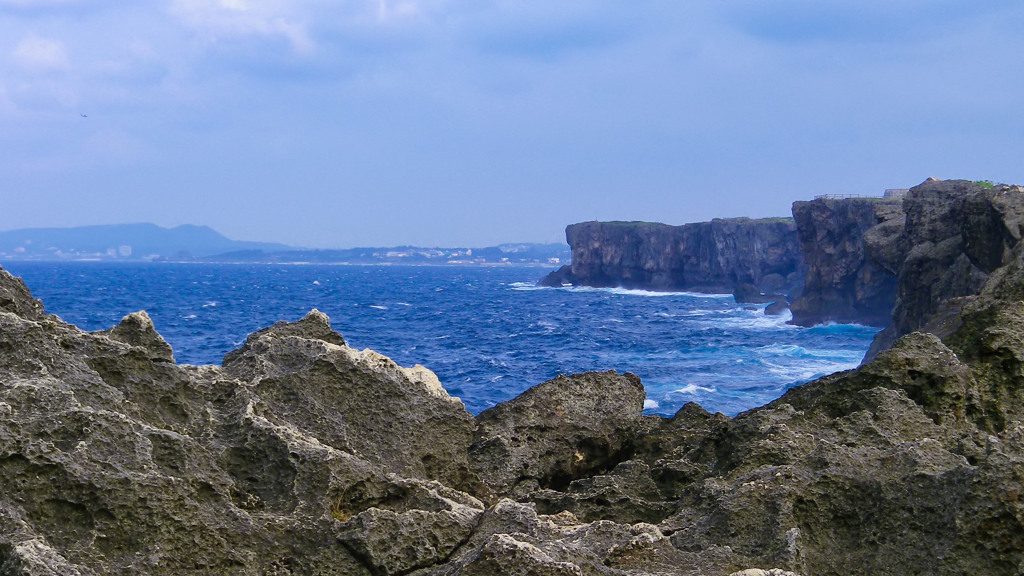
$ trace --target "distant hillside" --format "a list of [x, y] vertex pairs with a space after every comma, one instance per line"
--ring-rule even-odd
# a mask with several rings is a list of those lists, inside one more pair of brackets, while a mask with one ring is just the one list
[[0, 261], [28, 260], [51, 261], [69, 260], [193, 262], [252, 263], [289, 263], [412, 264], [535, 264], [556, 265], [568, 262], [570, 255], [569, 246], [562, 244], [510, 244], [481, 248], [424, 248], [412, 246], [314, 250], [297, 248], [281, 244], [230, 240], [207, 226], [184, 225], [169, 229], [152, 224], [124, 224], [65, 228], [37, 228], [0, 232]]
[[173, 228], [166, 228], [153, 224], [141, 223], [89, 226], [66, 228], [35, 228], [0, 232], [0, 258], [8, 260], [151, 260], [163, 258], [187, 259], [202, 258], [221, 253], [245, 250], [281, 251], [293, 248], [280, 244], [230, 240], [207, 226], [183, 225]]
[[271, 251], [251, 250], [220, 254], [207, 257], [201, 260], [212, 262], [289, 263], [398, 264], [531, 264], [558, 265], [568, 262], [571, 255], [568, 245], [563, 244], [506, 244], [497, 246], [480, 248], [457, 247], [453, 248], [427, 248], [410, 246], [388, 247], [366, 247], [346, 249], [336, 249]]

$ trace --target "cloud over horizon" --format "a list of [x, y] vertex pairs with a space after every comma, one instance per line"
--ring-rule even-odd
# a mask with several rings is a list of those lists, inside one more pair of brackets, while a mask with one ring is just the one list
[[266, 0], [152, 0], [125, 6], [82, 0], [0, 0], [0, 108], [1, 184], [11, 198], [0, 218], [0, 229], [136, 221], [208, 224], [234, 238], [339, 247], [367, 244], [485, 244], [560, 240], [565, 224], [589, 219], [639, 219], [680, 223], [722, 216], [786, 214], [791, 201], [819, 193], [874, 193], [918, 183], [929, 176], [1024, 182], [1024, 171], [1014, 153], [1024, 126], [1019, 100], [1024, 74], [1014, 41], [1024, 19], [1024, 4], [1003, 0], [970, 7], [951, 1], [908, 0], [876, 5], [785, 0], [776, 3], [656, 2], [475, 3], [464, 0]]

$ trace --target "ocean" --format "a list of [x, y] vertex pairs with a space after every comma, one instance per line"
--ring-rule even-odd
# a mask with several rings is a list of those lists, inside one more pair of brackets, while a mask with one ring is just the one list
[[374, 349], [406, 367], [419, 363], [434, 371], [450, 394], [460, 397], [474, 415], [559, 374], [612, 369], [640, 375], [647, 392], [645, 412], [670, 416], [690, 400], [710, 411], [733, 415], [776, 399], [789, 388], [827, 374], [858, 366], [877, 329], [858, 325], [833, 325], [803, 328], [785, 324], [790, 316], [765, 317], [762, 305], [740, 305], [729, 295], [648, 292], [622, 289], [542, 288], [533, 284], [549, 270], [538, 267], [278, 265], [173, 264], [169, 263], [9, 262], [2, 267], [23, 278], [48, 311], [87, 331], [108, 329], [129, 313], [145, 309], [182, 364], [220, 364], [224, 354], [242, 345], [248, 334], [281, 320], [297, 321], [314, 307], [327, 314], [350, 347]]

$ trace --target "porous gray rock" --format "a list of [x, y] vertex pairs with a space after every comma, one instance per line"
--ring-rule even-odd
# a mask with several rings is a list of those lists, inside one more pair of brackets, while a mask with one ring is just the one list
[[645, 394], [638, 376], [610, 371], [601, 373], [594, 372], [570, 376], [563, 375], [528, 390], [516, 398], [502, 403], [481, 413], [476, 419], [477, 426], [469, 453], [473, 468], [484, 484], [499, 495], [524, 494], [538, 488], [564, 488], [575, 479], [613, 467], [629, 451], [639, 426]]
[[0, 311], [11, 313], [28, 319], [37, 320], [41, 319], [46, 315], [42, 303], [33, 297], [21, 279], [13, 276], [7, 271], [0, 268]]
[[120, 342], [145, 349], [151, 359], [155, 361], [175, 362], [172, 348], [156, 330], [152, 321], [145, 311], [140, 311], [125, 316], [119, 324], [105, 333], [112, 339]]
[[414, 570], [446, 562], [451, 554], [468, 539], [473, 532], [485, 506], [477, 499], [439, 484], [392, 477], [389, 494], [375, 505], [346, 518], [350, 512], [340, 507], [334, 509], [335, 518], [345, 521], [339, 528], [339, 540], [376, 572], [386, 574], [404, 574]]
[[272, 422], [283, 425], [298, 420], [321, 441], [334, 448], [348, 452], [402, 475], [435, 479], [453, 486], [469, 486], [474, 482], [466, 458], [467, 448], [472, 440], [474, 421], [460, 400], [449, 396], [433, 373], [422, 366], [403, 368], [372, 350], [357, 351], [344, 345], [343, 338], [332, 330], [326, 315], [315, 310], [296, 323], [281, 322], [251, 335], [243, 347], [225, 356], [224, 371], [231, 376], [250, 382]]

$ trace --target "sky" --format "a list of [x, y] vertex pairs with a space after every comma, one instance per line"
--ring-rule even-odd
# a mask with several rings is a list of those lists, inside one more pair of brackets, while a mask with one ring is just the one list
[[234, 239], [269, 241], [316, 248], [367, 246], [480, 246], [511, 242], [559, 242], [567, 224], [590, 220], [640, 220], [680, 224], [720, 217], [789, 215], [791, 203], [821, 194], [881, 195], [884, 189], [911, 187], [932, 176], [1024, 184], [1024, 62], [1020, 40], [1024, 19], [1024, 0], [893, 0], [884, 2], [804, 0], [563, 0], [556, 2], [501, 0], [0, 0], [0, 230], [139, 222], [207, 225]]

